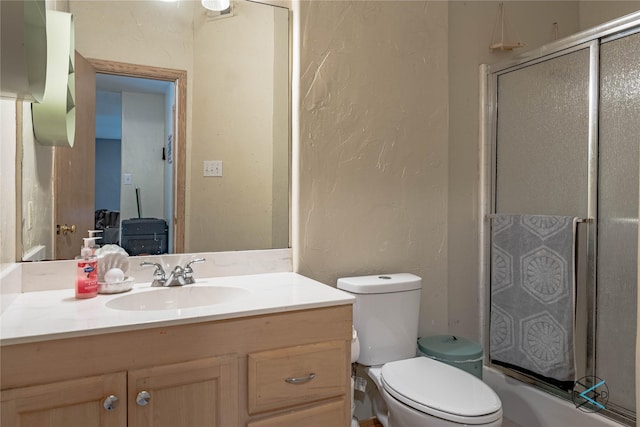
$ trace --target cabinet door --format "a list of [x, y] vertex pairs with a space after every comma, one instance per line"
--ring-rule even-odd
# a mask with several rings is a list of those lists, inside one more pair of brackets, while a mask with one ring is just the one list
[[[2, 391], [1, 396], [2, 406], [1, 425], [9, 427], [68, 427], [72, 426], [93, 427], [121, 427], [126, 425], [126, 373], [109, 374], [28, 387], [6, 390]], [[110, 410], [105, 409], [106, 403]]]
[[174, 427], [178, 426], [201, 427], [231, 427], [237, 425], [238, 377], [238, 364], [236, 355], [230, 355], [129, 371], [128, 393], [129, 427]]

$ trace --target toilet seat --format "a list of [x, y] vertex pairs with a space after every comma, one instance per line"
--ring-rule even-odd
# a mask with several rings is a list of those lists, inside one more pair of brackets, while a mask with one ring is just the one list
[[459, 369], [426, 357], [417, 357], [411, 359], [401, 360], [387, 363], [382, 368], [381, 375], [383, 387], [391, 396], [418, 411], [456, 423], [474, 425], [491, 423], [502, 417], [501, 401], [494, 391], [480, 379]]

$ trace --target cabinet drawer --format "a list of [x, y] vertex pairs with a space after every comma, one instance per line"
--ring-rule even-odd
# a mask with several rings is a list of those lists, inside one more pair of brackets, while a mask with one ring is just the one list
[[277, 409], [337, 396], [344, 396], [347, 391], [349, 375], [349, 361], [346, 341], [333, 341], [299, 346], [248, 354], [248, 410], [250, 414]]
[[260, 420], [249, 422], [246, 427], [298, 427], [302, 426], [307, 427], [335, 427], [344, 425], [347, 418], [346, 410], [344, 401], [334, 401], [309, 408]]

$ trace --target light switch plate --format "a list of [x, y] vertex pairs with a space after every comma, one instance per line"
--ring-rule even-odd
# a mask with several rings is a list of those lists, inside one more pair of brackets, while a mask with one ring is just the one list
[[222, 177], [222, 160], [209, 160], [204, 162], [204, 167], [203, 176], [208, 177]]

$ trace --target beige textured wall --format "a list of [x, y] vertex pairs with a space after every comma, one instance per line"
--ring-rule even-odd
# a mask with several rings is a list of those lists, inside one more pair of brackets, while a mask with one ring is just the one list
[[580, 1], [580, 29], [582, 30], [590, 28], [603, 23], [640, 10], [640, 1], [634, 0], [617, 1], [613, 0], [607, 1]]
[[115, 7], [111, 1], [98, 1], [70, 0], [70, 11], [74, 16], [74, 21], [76, 38], [75, 43], [76, 50], [86, 57], [171, 68], [185, 69], [191, 72], [193, 59], [193, 34], [192, 21], [195, 7], [200, 7], [198, 3], [190, 1], [177, 3], [161, 2], [152, 6], [145, 1], [119, 1]]
[[8, 265], [15, 262], [16, 232], [16, 176], [16, 101], [11, 99], [0, 99], [0, 169], [3, 173], [0, 173], [0, 272]]
[[[201, 20], [194, 25], [194, 77], [197, 85], [190, 108], [194, 123], [191, 152], [192, 166], [190, 178], [189, 230], [186, 248], [190, 252], [212, 250], [263, 249], [272, 248], [273, 115], [274, 69], [274, 43], [273, 34], [274, 12], [271, 6], [245, 2], [236, 3], [237, 15], [231, 18], [208, 22]], [[203, 177], [203, 160], [223, 160], [223, 177]]]
[[443, 332], [447, 329], [447, 132], [448, 127], [447, 60], [447, 3], [427, 1], [398, 2], [390, 1], [307, 1], [299, 3], [300, 43], [300, 100], [294, 100], [294, 108], [299, 107], [299, 227], [297, 240], [298, 268], [300, 273], [334, 286], [338, 277], [410, 271], [424, 278], [420, 333]]
[[[46, 146], [37, 143], [33, 131], [33, 126], [31, 114], [31, 104], [26, 102], [21, 104], [23, 112], [22, 119], [22, 200], [21, 207], [23, 222], [22, 231], [22, 256], [36, 246], [42, 245], [46, 247], [46, 259], [53, 259], [54, 233], [53, 184], [52, 179], [53, 173], [54, 147]], [[29, 210], [31, 210], [31, 228], [28, 220]]]
[[290, 232], [291, 219], [290, 215], [291, 209], [290, 197], [291, 185], [291, 110], [290, 71], [291, 67], [290, 36], [290, 26], [291, 22], [289, 9], [274, 9], [274, 63], [273, 130], [273, 163], [272, 194], [272, 248], [279, 248], [291, 247]]

